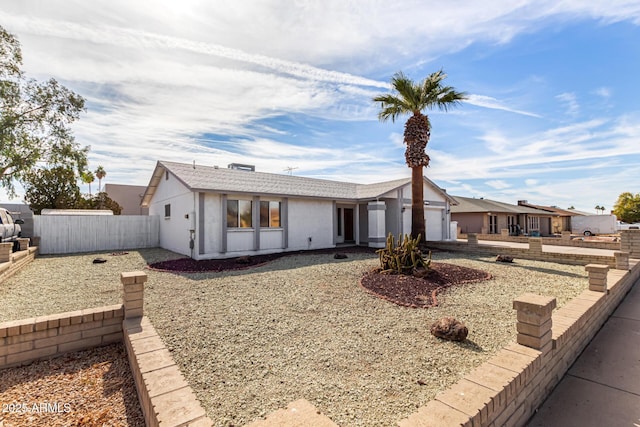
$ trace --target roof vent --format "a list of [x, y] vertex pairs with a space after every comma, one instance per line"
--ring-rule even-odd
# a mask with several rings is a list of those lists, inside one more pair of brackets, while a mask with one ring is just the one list
[[518, 200], [517, 203], [519, 205], [524, 205], [528, 204], [528, 201], [526, 200]]
[[246, 171], [255, 171], [255, 165], [242, 164], [238, 163], [230, 163], [232, 164], [228, 164], [228, 168], [231, 169], [241, 170]]

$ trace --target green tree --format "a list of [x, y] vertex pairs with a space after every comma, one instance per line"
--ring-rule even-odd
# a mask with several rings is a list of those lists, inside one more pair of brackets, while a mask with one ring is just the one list
[[84, 110], [84, 99], [52, 79], [42, 83], [26, 78], [21, 70], [22, 56], [20, 45], [17, 39], [0, 26], [0, 186], [4, 187], [10, 195], [15, 195], [15, 181], [23, 182], [37, 165], [62, 166], [81, 172], [86, 167], [88, 147], [81, 148], [75, 141], [69, 126]]
[[59, 166], [48, 169], [34, 169], [25, 174], [23, 180], [25, 188], [25, 201], [36, 214], [40, 214], [43, 209], [69, 209], [76, 208], [81, 198], [80, 190], [77, 184], [77, 177], [74, 170], [70, 168], [62, 166]]
[[83, 172], [82, 172], [80, 177], [82, 182], [89, 185], [89, 196], [91, 196], [91, 185], [95, 180], [94, 174], [90, 171], [85, 171]]
[[452, 87], [444, 86], [443, 82], [447, 75], [441, 70], [431, 74], [419, 83], [414, 82], [401, 72], [396, 73], [392, 78], [391, 83], [393, 93], [374, 97], [372, 101], [381, 103], [381, 109], [378, 115], [379, 120], [384, 122], [390, 119], [394, 122], [400, 115], [411, 114], [405, 125], [404, 136], [404, 142], [406, 146], [405, 159], [408, 167], [412, 169], [412, 220], [411, 233], [415, 238], [419, 235], [425, 236], [424, 204], [423, 183], [423, 168], [428, 166], [430, 159], [425, 150], [430, 138], [431, 125], [428, 115], [421, 113], [427, 109], [431, 110], [435, 107], [443, 111], [457, 105], [466, 98], [466, 93], [457, 91]]
[[629, 223], [640, 222], [640, 193], [633, 194], [630, 192], [625, 192], [620, 194], [615, 204], [614, 205], [613, 212], [619, 220]]
[[122, 207], [114, 200], [109, 197], [107, 193], [101, 192], [92, 197], [86, 198], [82, 198], [79, 202], [77, 206], [78, 209], [107, 209], [113, 211], [114, 215], [121, 215]]

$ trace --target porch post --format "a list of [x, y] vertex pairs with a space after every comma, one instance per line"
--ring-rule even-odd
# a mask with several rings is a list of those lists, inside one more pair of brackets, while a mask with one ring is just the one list
[[368, 203], [367, 209], [368, 211], [368, 247], [383, 248], [386, 242], [386, 238], [385, 231], [386, 233], [385, 215], [386, 205], [384, 201], [373, 201]]

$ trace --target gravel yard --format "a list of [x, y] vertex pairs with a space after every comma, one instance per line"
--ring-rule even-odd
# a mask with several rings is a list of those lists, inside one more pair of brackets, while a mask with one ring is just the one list
[[[451, 288], [438, 297], [440, 306], [428, 309], [404, 308], [373, 296], [357, 284], [363, 273], [378, 265], [376, 256], [356, 252], [344, 260], [334, 260], [332, 254], [298, 255], [285, 257], [249, 270], [217, 273], [177, 274], [146, 270], [149, 277], [145, 293], [145, 312], [161, 335], [215, 425], [238, 426], [286, 406], [290, 402], [303, 397], [341, 426], [390, 426], [410, 414], [515, 338], [515, 313], [511, 306], [514, 298], [526, 292], [556, 296], [559, 307], [587, 287], [585, 267], [519, 260], [512, 264], [496, 263], [493, 258], [434, 252], [433, 262], [447, 262], [487, 271], [494, 279]], [[126, 255], [95, 254], [38, 258], [23, 271], [0, 285], [0, 321], [117, 303], [121, 300], [119, 272], [144, 269], [145, 264], [178, 256], [160, 249], [133, 251]], [[444, 342], [429, 335], [430, 324], [442, 316], [455, 316], [470, 328], [466, 343]], [[103, 264], [91, 264], [97, 255], [108, 260]]]

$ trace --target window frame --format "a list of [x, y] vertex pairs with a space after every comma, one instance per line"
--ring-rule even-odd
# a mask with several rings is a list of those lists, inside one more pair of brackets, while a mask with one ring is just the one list
[[[227, 228], [236, 229], [253, 229], [253, 203], [251, 200], [241, 199], [228, 199], [227, 202], [226, 212], [227, 218]], [[230, 207], [235, 205], [235, 212], [230, 212]], [[234, 221], [231, 221], [232, 217]]]
[[[260, 207], [259, 212], [259, 223], [261, 228], [282, 228], [282, 204], [280, 201], [270, 200], [261, 200], [259, 207]], [[274, 210], [277, 209], [277, 217], [274, 217]], [[274, 225], [274, 221], [277, 221], [277, 225]], [[265, 207], [266, 204], [266, 211], [264, 211]]]

